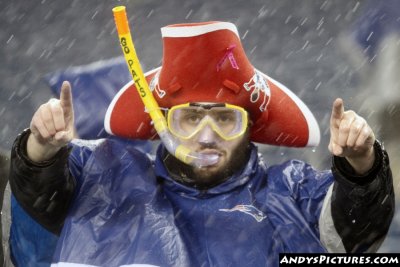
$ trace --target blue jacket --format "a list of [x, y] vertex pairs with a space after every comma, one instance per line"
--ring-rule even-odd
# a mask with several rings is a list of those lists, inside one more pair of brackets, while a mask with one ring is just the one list
[[333, 181], [331, 172], [317, 172], [309, 166], [299, 161], [290, 161], [282, 165], [267, 169], [254, 148], [249, 162], [242, 172], [235, 175], [222, 184], [206, 192], [202, 192], [175, 182], [169, 175], [159, 157], [154, 163], [144, 154], [132, 148], [126, 148], [119, 143], [102, 141], [101, 149], [91, 150], [84, 146], [75, 146], [70, 159], [70, 169], [78, 184], [77, 193], [61, 234], [53, 261], [83, 263], [99, 266], [117, 266], [136, 263], [149, 264], [159, 266], [278, 266], [278, 257], [280, 252], [326, 252], [319, 239], [318, 221], [323, 201], [329, 186]]
[[[318, 171], [303, 162], [295, 160], [267, 168], [254, 145], [249, 161], [242, 171], [223, 183], [206, 191], [200, 191], [177, 182], [171, 178], [162, 161], [164, 148], [161, 144], [154, 160], [147, 154], [119, 140], [102, 139], [94, 142], [75, 140], [72, 145], [72, 151], [69, 157], [69, 169], [75, 184], [74, 194], [58, 240], [53, 259], [54, 266], [69, 266], [63, 263], [84, 264], [79, 266], [105, 266], [109, 267], [142, 264], [158, 266], [278, 266], [279, 252], [308, 252], [345, 251], [344, 236], [334, 232], [330, 200], [334, 187], [334, 177], [331, 171]], [[375, 238], [367, 244], [369, 246], [386, 233], [393, 211], [393, 205], [385, 217], [386, 226], [382, 226]], [[18, 178], [12, 178], [17, 181], [11, 185], [18, 192]], [[363, 187], [372, 188], [373, 182]], [[24, 204], [23, 198], [16, 197]]]

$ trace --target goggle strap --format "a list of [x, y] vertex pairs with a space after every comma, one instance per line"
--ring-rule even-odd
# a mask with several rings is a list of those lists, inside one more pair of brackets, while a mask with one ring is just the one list
[[144, 110], [145, 113], [149, 113], [155, 110], [157, 110], [168, 111], [169, 109], [167, 108], [159, 107], [151, 109], [148, 109], [146, 106]]

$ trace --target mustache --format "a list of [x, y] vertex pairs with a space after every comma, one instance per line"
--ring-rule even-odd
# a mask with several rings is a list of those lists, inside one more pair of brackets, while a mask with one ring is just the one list
[[223, 149], [221, 148], [220, 148], [216, 142], [211, 142], [207, 143], [200, 143], [200, 145], [198, 149], [196, 150], [201, 151], [207, 149], [212, 149], [217, 150], [219, 151]]

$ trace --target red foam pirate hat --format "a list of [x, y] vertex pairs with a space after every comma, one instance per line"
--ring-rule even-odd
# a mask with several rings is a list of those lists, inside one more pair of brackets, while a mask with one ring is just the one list
[[[151, 90], [156, 100], [161, 108], [169, 108], [175, 105], [191, 102], [216, 102], [227, 103], [243, 107], [248, 111], [253, 122], [250, 132], [251, 141], [267, 144], [295, 147], [318, 145], [320, 138], [320, 133], [318, 125], [313, 115], [304, 103], [292, 92], [281, 84], [255, 68], [249, 61], [242, 46], [238, 32], [234, 24], [223, 22], [206, 22], [204, 23], [178, 24], [167, 26], [161, 29], [163, 41], [163, 55], [162, 66], [145, 74]], [[132, 81], [123, 87], [114, 98], [107, 111], [105, 121], [105, 128], [108, 133], [128, 138], [151, 139], [157, 138], [157, 134], [152, 125], [151, 119], [144, 106]]]

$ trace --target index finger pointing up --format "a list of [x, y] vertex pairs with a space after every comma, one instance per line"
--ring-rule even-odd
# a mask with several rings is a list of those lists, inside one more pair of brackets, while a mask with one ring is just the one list
[[342, 119], [344, 112], [344, 107], [343, 100], [341, 98], [337, 98], [334, 102], [333, 104], [331, 118], [331, 122]]
[[64, 81], [61, 88], [60, 99], [61, 106], [62, 106], [64, 110], [68, 110], [72, 109], [73, 104], [72, 101], [71, 85], [70, 84], [68, 81]]

